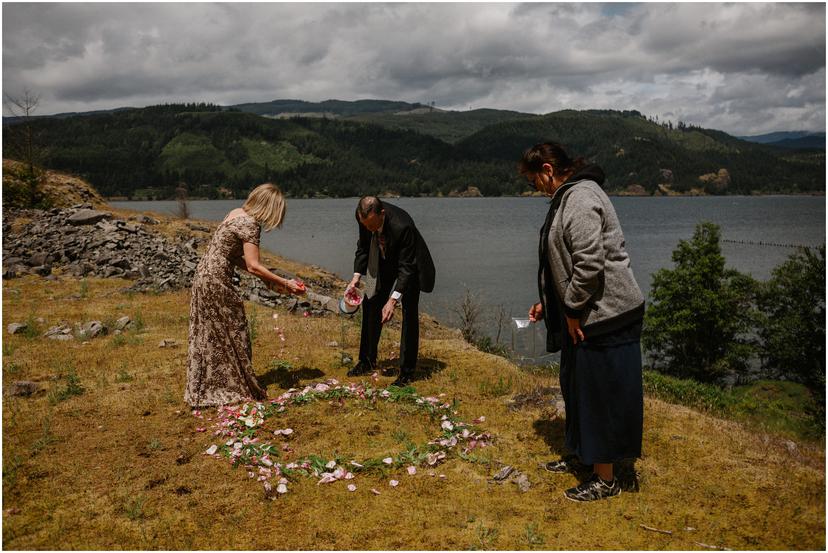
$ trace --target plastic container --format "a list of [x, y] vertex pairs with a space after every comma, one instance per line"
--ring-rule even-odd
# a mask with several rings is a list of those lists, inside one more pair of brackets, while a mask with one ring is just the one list
[[339, 302], [339, 309], [342, 314], [352, 314], [356, 312], [364, 299], [364, 292], [358, 288], [348, 288], [345, 292]]

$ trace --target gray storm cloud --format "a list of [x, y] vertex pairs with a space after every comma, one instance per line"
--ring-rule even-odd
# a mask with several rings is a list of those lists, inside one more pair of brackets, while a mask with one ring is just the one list
[[377, 98], [434, 103], [449, 110], [485, 107], [542, 113], [570, 108], [630, 109], [741, 134], [800, 129], [825, 130], [825, 4], [302, 4], [3, 4], [3, 89], [10, 95], [27, 88], [41, 94], [41, 113], [90, 110], [176, 101], [209, 101], [225, 104], [286, 98], [311, 100]]

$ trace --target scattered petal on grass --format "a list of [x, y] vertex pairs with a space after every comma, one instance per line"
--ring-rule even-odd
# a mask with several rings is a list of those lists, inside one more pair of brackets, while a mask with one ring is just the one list
[[410, 466], [406, 468], [409, 475], [413, 475], [416, 474], [416, 467], [414, 466]]
[[485, 416], [480, 416], [472, 421], [474, 425], [475, 424], [478, 424], [484, 422], [485, 422], [486, 418]]
[[393, 459], [391, 457], [387, 457], [382, 460], [382, 462], [388, 465], [392, 464], [393, 463]]
[[389, 481], [389, 485], [392, 487], [396, 487], [400, 484], [399, 483], [397, 480], [393, 480], [393, 479]]
[[278, 319], [278, 315], [277, 313], [273, 313], [272, 318], [274, 319]]
[[347, 487], [347, 489], [351, 492], [357, 491], [355, 490], [357, 489], [356, 485], [352, 484], [349, 484]]
[[336, 466], [336, 462], [335, 460], [331, 460], [326, 465], [325, 464], [326, 468], [332, 469]]
[[377, 490], [374, 487], [373, 489], [372, 487], [371, 492], [376, 495], [381, 495], [381, 493]]
[[356, 467], [362, 468], [363, 466], [355, 461], [351, 461], [350, 464]]
[[454, 427], [450, 421], [446, 420], [441, 423], [441, 427], [442, 429], [451, 431]]
[[444, 479], [446, 478], [445, 474], [441, 474], [440, 473], [439, 478]]
[[207, 449], [205, 453], [208, 455], [212, 455], [215, 454], [218, 448], [218, 446], [214, 444]]
[[196, 430], [196, 432], [205, 432], [206, 430], [206, 428], [204, 427], [198, 427], [194, 430]]
[[290, 435], [294, 432], [293, 429], [289, 428], [282, 430], [282, 434], [286, 436]]
[[344, 479], [349, 480], [353, 479], [354, 478], [354, 474], [350, 472], [348, 472], [344, 475]]
[[284, 494], [288, 492], [288, 489], [286, 485], [282, 483], [279, 483], [277, 487], [277, 492], [281, 494]]

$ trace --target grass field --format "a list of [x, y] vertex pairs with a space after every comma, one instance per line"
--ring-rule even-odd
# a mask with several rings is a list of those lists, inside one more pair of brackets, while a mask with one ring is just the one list
[[[129, 281], [60, 277], [55, 281], [30, 276], [3, 282], [3, 323], [29, 321], [30, 329], [22, 335], [3, 334], [3, 385], [20, 380], [36, 380], [44, 390], [31, 397], [3, 397], [3, 548], [8, 549], [705, 549], [825, 549], [825, 441], [792, 443], [787, 436], [760, 432], [683, 407], [648, 398], [645, 406], [644, 457], [636, 463], [641, 490], [589, 505], [566, 501], [562, 490], [578, 483], [574, 476], [545, 473], [539, 464], [562, 453], [563, 425], [554, 408], [530, 406], [510, 411], [509, 400], [517, 394], [557, 385], [557, 378], [548, 372], [525, 370], [500, 357], [482, 353], [463, 342], [458, 333], [424, 318], [421, 340], [422, 373], [414, 385], [419, 395], [445, 395], [465, 421], [485, 416], [480, 426], [494, 436], [494, 443], [466, 460], [452, 455], [430, 476], [426, 467], [412, 475], [394, 468], [355, 477], [356, 492], [348, 492], [345, 481], [318, 485], [313, 478], [298, 478], [287, 493], [271, 501], [244, 469], [202, 454], [216, 439], [197, 428], [211, 425], [214, 411], [204, 411], [205, 420], [194, 417], [183, 402], [189, 293], [139, 294], [123, 292]], [[254, 367], [272, 398], [294, 387], [331, 378], [353, 383], [341, 361], [343, 351], [357, 357], [359, 322], [335, 317], [315, 318], [245, 304], [254, 332]], [[318, 401], [292, 409], [282, 422], [294, 429], [293, 452], [283, 452], [283, 461], [312, 452], [328, 459], [347, 452], [371, 456], [390, 455], [432, 437], [440, 422], [394, 403], [368, 408], [363, 403]], [[73, 324], [95, 319], [111, 322], [124, 314], [133, 318], [133, 328], [123, 334], [57, 343], [41, 336], [46, 329], [61, 322]], [[488, 481], [504, 463], [527, 474], [532, 488], [523, 493], [513, 483], [497, 484]], [[398, 326], [383, 334], [380, 357], [386, 361], [397, 356]], [[270, 262], [304, 276], [302, 267], [274, 258]], [[394, 380], [393, 362], [388, 362], [380, 386]], [[178, 347], [158, 347], [161, 340], [176, 340]], [[274, 326], [284, 329], [284, 343]]]

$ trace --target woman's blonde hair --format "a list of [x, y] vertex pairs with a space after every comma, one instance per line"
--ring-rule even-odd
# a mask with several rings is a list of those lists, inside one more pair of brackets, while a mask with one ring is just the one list
[[273, 229], [281, 226], [286, 210], [286, 203], [283, 195], [278, 186], [272, 183], [266, 183], [258, 186], [251, 192], [243, 206], [244, 211], [251, 216], [264, 227], [265, 232]]

